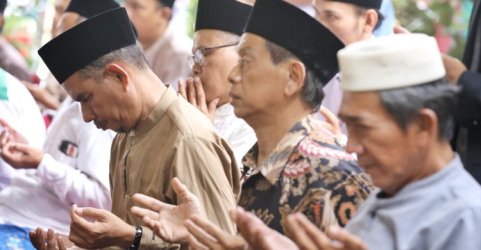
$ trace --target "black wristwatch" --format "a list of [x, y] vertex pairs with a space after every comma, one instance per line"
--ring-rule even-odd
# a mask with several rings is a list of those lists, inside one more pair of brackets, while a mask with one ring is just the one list
[[141, 227], [135, 226], [134, 226], [136, 229], [136, 233], [135, 238], [133, 244], [126, 250], [137, 250], [139, 248], [143, 232]]

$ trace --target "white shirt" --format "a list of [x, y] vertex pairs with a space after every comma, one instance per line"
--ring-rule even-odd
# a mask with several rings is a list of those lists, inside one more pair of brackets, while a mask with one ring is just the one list
[[[0, 68], [0, 119], [4, 120], [13, 128], [25, 137], [29, 144], [37, 148], [42, 148], [46, 135], [45, 123], [38, 107], [33, 97], [23, 84], [14, 77]], [[13, 177], [18, 173], [24, 173], [26, 170], [16, 170], [0, 158], [0, 191], [9, 185]], [[0, 124], [0, 133], [3, 133], [3, 128]]]
[[110, 210], [111, 202], [109, 187], [109, 170], [110, 148], [114, 136], [114, 132], [98, 130], [93, 123], [85, 123], [83, 119], [79, 104], [67, 98], [62, 105], [48, 130], [47, 141], [43, 149], [44, 157], [36, 170], [29, 171], [25, 174], [16, 176], [9, 187], [0, 192], [0, 223], [14, 224], [21, 227], [34, 228], [38, 227], [51, 228], [58, 232], [68, 234], [70, 223], [70, 211], [72, 203], [82, 207], [92, 207]]
[[254, 130], [242, 119], [236, 117], [234, 113], [234, 108], [229, 102], [217, 108], [215, 114], [214, 122], [214, 126], [222, 136], [229, 144], [234, 153], [236, 159], [239, 167], [242, 172], [243, 169], [242, 160], [245, 155], [249, 150], [257, 141], [257, 139]]

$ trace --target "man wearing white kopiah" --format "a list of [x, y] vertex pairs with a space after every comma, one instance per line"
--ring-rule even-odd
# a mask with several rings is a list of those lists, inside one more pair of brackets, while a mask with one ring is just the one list
[[344, 94], [339, 116], [347, 123], [349, 134], [346, 150], [357, 154], [360, 166], [371, 175], [373, 182], [379, 189], [370, 196], [347, 226], [346, 230], [360, 237], [371, 250], [406, 249], [481, 249], [481, 239], [478, 235], [481, 229], [481, 187], [465, 170], [459, 157], [452, 149], [449, 142], [452, 136], [453, 126], [453, 113], [458, 90], [446, 81], [442, 58], [434, 38], [419, 34], [390, 36], [354, 44], [337, 53], [343, 80], [341, 84]]
[[419, 34], [408, 34], [391, 36], [355, 43], [338, 52], [338, 60], [343, 79], [341, 84], [344, 94], [339, 116], [347, 123], [349, 135], [346, 151], [358, 154], [358, 163], [371, 177], [374, 184], [377, 188], [362, 205], [344, 229], [330, 228], [328, 237], [316, 228], [301, 214], [289, 215], [287, 222], [297, 247], [289, 239], [267, 228], [261, 221], [239, 209], [233, 217], [240, 231], [252, 249], [277, 249], [368, 250], [481, 250], [481, 198], [481, 187], [464, 168], [458, 155], [454, 153], [449, 143], [453, 129], [453, 117], [457, 88], [446, 81], [442, 58], [434, 38]]

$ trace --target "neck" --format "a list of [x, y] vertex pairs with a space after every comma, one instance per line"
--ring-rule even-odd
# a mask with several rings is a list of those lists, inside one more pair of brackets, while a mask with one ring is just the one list
[[269, 113], [264, 113], [256, 115], [251, 118], [244, 119], [254, 129], [258, 142], [258, 146], [259, 152], [257, 160], [257, 165], [260, 165], [276, 147], [285, 135], [298, 121], [312, 113], [312, 108], [308, 105], [304, 103], [300, 103], [296, 104], [279, 105], [277, 110], [270, 110]]
[[140, 40], [138, 41], [141, 43], [142, 47], [143, 50], [145, 51], [152, 47], [152, 45], [156, 42], [162, 37], [165, 32], [166, 28], [167, 30], [167, 25], [163, 25], [154, 31], [152, 31], [153, 33], [149, 38]]
[[417, 174], [413, 176], [409, 179], [400, 187], [390, 192], [384, 191], [389, 197], [395, 196], [401, 189], [407, 185], [426, 178], [438, 172], [447, 166], [455, 157], [453, 151], [449, 142], [445, 141], [446, 142], [440, 142], [430, 148], [428, 152], [422, 156], [421, 162], [414, 164], [422, 169]]
[[141, 114], [139, 122], [145, 120], [150, 114], [154, 109], [157, 104], [166, 91], [167, 89], [160, 79], [150, 70], [146, 70], [142, 79], [139, 81], [147, 84], [141, 85], [144, 87], [140, 91], [140, 95], [139, 99], [141, 102]]

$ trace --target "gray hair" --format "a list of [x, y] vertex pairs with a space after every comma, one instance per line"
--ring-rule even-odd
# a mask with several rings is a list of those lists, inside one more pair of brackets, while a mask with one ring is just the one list
[[217, 31], [216, 36], [223, 38], [225, 40], [226, 44], [236, 44], [240, 42], [240, 36], [239, 36], [236, 34], [230, 32], [222, 31]]
[[91, 78], [100, 83], [104, 83], [104, 70], [107, 65], [115, 61], [121, 61], [126, 63], [129, 65], [141, 70], [143, 69], [150, 68], [150, 66], [147, 60], [141, 50], [137, 45], [131, 45], [112, 52], [101, 57], [97, 59], [78, 71], [81, 77], [85, 79]]
[[[317, 76], [314, 71], [305, 66], [306, 68], [306, 77], [301, 92], [301, 96], [303, 101], [307, 103], [313, 108], [313, 112], [317, 112], [320, 108], [323, 98], [324, 98], [323, 83]], [[276, 44], [266, 40], [266, 46], [270, 53], [272, 61], [276, 65], [288, 59], [292, 59], [301, 60], [287, 50], [280, 46]]]
[[425, 84], [402, 88], [381, 91], [380, 96], [382, 104], [387, 111], [395, 120], [398, 126], [406, 131], [408, 125], [418, 116], [421, 109], [426, 108], [432, 110], [436, 115], [438, 119], [438, 140], [449, 140], [452, 138], [454, 129], [454, 121], [453, 116], [457, 98], [457, 93], [459, 92], [459, 88], [450, 84], [444, 77], [442, 79]]

